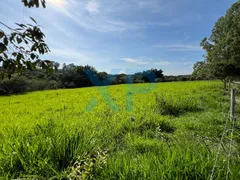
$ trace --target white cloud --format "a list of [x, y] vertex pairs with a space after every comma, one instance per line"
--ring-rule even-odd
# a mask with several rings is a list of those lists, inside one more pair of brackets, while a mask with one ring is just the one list
[[138, 57], [140, 58], [122, 58], [122, 60], [128, 63], [132, 63], [136, 64], [143, 65], [149, 64], [149, 60], [152, 60], [148, 58]]
[[95, 15], [99, 14], [99, 10], [100, 6], [98, 2], [95, 0], [89, 0], [86, 6], [86, 10], [91, 14]]
[[57, 47], [59, 48], [51, 48], [51, 52], [47, 55], [45, 55], [49, 58], [54, 60], [65, 59], [65, 63], [73, 63], [77, 65], [91, 65], [95, 66], [100, 63], [99, 62], [101, 59], [101, 63], [106, 63], [108, 60], [102, 57], [98, 57], [97, 55], [92, 53], [88, 51], [80, 50], [73, 48], [61, 47]]
[[[121, 32], [130, 30], [134, 30], [145, 29], [151, 27], [166, 27], [172, 25], [172, 23], [167, 21], [148, 22], [140, 21], [141, 20], [133, 21], [123, 20], [122, 18], [118, 18], [115, 16], [119, 13], [127, 14], [130, 12], [136, 11], [137, 7], [130, 3], [125, 2], [117, 0], [110, 1], [102, 0], [101, 1], [97, 0], [87, 0], [89, 1], [84, 0], [80, 1], [74, 0], [64, 0], [64, 6], [58, 6], [51, 4], [51, 8], [56, 11], [60, 12], [71, 20], [79, 26], [85, 29], [94, 31], [105, 32]], [[100, 11], [100, 7], [105, 7], [101, 9], [101, 14]]]
[[79, 14], [71, 14], [71, 19], [76, 22], [79, 26], [85, 29], [90, 30], [102, 32], [120, 32], [132, 30], [136, 30], [148, 28], [151, 26], [166, 27], [171, 25], [171, 23], [163, 22], [162, 23], [160, 22], [157, 23], [153, 22], [129, 22], [120, 20], [116, 20], [108, 16], [86, 16], [83, 14]]
[[132, 58], [122, 58], [122, 60], [128, 63], [142, 65], [156, 65], [167, 66], [173, 63], [169, 62], [170, 61], [157, 61], [151, 58], [150, 58], [143, 56], [144, 57]]
[[200, 46], [196, 45], [179, 44], [171, 44], [169, 45], [156, 45], [157, 48], [166, 49], [164, 50], [171, 51], [202, 51], [202, 48]]
[[173, 63], [169, 62], [170, 61], [161, 61], [154, 64], [157, 64], [155, 65], [167, 66]]

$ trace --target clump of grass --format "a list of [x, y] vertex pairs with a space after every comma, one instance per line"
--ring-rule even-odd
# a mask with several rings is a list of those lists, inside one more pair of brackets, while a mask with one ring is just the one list
[[[98, 177], [101, 179], [180, 179], [210, 179], [212, 169], [214, 165], [215, 155], [215, 150], [210, 151], [206, 148], [204, 144], [195, 142], [193, 141], [189, 142], [185, 142], [181, 144], [176, 143], [171, 146], [165, 143], [152, 140], [146, 140], [142, 138], [136, 137], [131, 137], [129, 140], [130, 146], [128, 151], [119, 152], [110, 158], [106, 166]], [[213, 179], [223, 179], [226, 177], [227, 167], [225, 164], [227, 158], [221, 153], [218, 160], [218, 166], [216, 167], [216, 171], [213, 176]], [[239, 173], [235, 174], [231, 174], [231, 178], [235, 178], [239, 177]]]
[[54, 122], [50, 121], [44, 125], [37, 125], [33, 130], [33, 132], [22, 135], [21, 132], [16, 131], [11, 133], [15, 135], [5, 140], [8, 145], [3, 147], [0, 153], [5, 156], [0, 156], [0, 164], [1, 162], [0, 174], [7, 177], [11, 174], [11, 178], [24, 177], [29, 176], [38, 175], [37, 179], [54, 177], [59, 177], [60, 173], [70, 166], [74, 162], [81, 157], [83, 157], [86, 152], [90, 153], [95, 150], [98, 146], [97, 141], [92, 138], [89, 134], [87, 135], [80, 129], [68, 129], [63, 125], [58, 125]]
[[159, 96], [155, 94], [156, 104], [157, 107], [156, 108], [157, 112], [161, 114], [162, 115], [168, 115], [175, 116], [175, 117], [188, 112], [196, 112], [201, 110], [200, 106], [197, 100], [192, 97], [184, 98], [180, 97], [176, 97], [174, 98], [170, 97], [170, 98], [163, 95], [161, 96]]
[[141, 134], [146, 131], [149, 130], [155, 131], [157, 128], [159, 132], [173, 133], [175, 131], [175, 127], [170, 124], [169, 122], [163, 121], [158, 122], [156, 121], [145, 121], [135, 128], [135, 130], [141, 133]]
[[62, 177], [64, 177], [67, 179], [79, 179], [83, 180], [88, 179], [94, 179], [95, 174], [97, 174], [99, 170], [101, 170], [105, 165], [107, 161], [108, 153], [107, 151], [102, 151], [100, 150], [93, 154], [86, 153], [83, 158], [80, 156], [77, 157], [77, 159], [72, 166], [68, 167], [63, 174]]

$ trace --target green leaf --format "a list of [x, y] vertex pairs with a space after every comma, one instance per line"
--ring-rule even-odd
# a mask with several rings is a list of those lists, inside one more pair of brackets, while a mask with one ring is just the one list
[[36, 56], [34, 53], [30, 53], [32, 54], [30, 56], [32, 60], [34, 60]]
[[20, 31], [24, 29], [21, 28], [20, 28], [13, 29], [16, 31]]
[[6, 47], [7, 45], [8, 47], [8, 38], [6, 36], [3, 40], [3, 41]]
[[15, 23], [17, 25], [21, 27], [22, 28], [26, 28], [27, 26], [23, 24]]
[[10, 42], [12, 42], [17, 34], [18, 33], [11, 33], [11, 36], [9, 38]]
[[22, 41], [22, 39], [18, 37], [17, 38], [17, 42], [19, 45]]
[[2, 43], [0, 41], [0, 54], [7, 50], [6, 46]]
[[39, 7], [39, 1], [37, 1], [39, 0], [35, 1], [35, 4], [38, 9]]
[[0, 39], [4, 37], [5, 35], [3, 31], [0, 31]]
[[30, 17], [31, 20], [36, 24], [37, 24], [36, 20], [34, 18]]
[[5, 53], [3, 53], [4, 57], [7, 59], [8, 59], [8, 55]]
[[18, 53], [16, 60], [19, 61], [23, 58], [23, 55], [20, 53]]
[[38, 44], [37, 43], [33, 43], [35, 44], [31, 47], [31, 51], [36, 51]]
[[42, 0], [41, 3], [44, 9], [45, 7], [46, 9], [46, 4], [45, 0]]

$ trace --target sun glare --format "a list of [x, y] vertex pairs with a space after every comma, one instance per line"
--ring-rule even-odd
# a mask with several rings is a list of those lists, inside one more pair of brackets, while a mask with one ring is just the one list
[[63, 5], [63, 1], [65, 0], [49, 0], [49, 2], [53, 4], [58, 6], [62, 6]]

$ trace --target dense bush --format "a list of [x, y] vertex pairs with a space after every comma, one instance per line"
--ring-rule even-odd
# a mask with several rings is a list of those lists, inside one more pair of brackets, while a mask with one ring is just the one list
[[163, 78], [162, 81], [167, 82], [182, 81], [188, 81], [193, 80], [191, 77], [191, 75], [180, 75], [172, 76], [174, 75], [170, 75], [168, 76], [164, 76], [164, 80]]
[[15, 77], [11, 79], [6, 79], [2, 81], [0, 81], [0, 95], [8, 95], [18, 93], [23, 93], [27, 91], [27, 87], [28, 83], [26, 79], [23, 77]]
[[4, 80], [0, 82], [0, 95], [4, 95], [19, 94], [27, 92], [44, 90], [53, 89], [57, 89], [61, 86], [60, 85], [57, 81], [53, 80], [41, 79], [27, 79], [26, 77], [22, 76], [18, 76], [11, 79], [4, 79]]
[[60, 85], [57, 81], [51, 80], [46, 80], [42, 79], [44, 80], [38, 79], [32, 79], [34, 80], [29, 80], [27, 85], [27, 89], [25, 90], [30, 91], [37, 91], [44, 90], [53, 89], [57, 89], [61, 86]]

